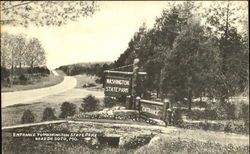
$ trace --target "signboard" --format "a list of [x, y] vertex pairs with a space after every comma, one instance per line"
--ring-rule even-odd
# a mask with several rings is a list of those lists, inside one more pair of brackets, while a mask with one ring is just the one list
[[125, 96], [130, 94], [130, 89], [131, 85], [130, 78], [128, 77], [109, 76], [106, 77], [105, 88], [105, 96], [118, 96], [125, 95]]
[[149, 105], [149, 103], [145, 103], [141, 102], [140, 110], [142, 114], [148, 116], [146, 117], [150, 117], [160, 119], [162, 117], [163, 111], [163, 105], [155, 105], [150, 103]]

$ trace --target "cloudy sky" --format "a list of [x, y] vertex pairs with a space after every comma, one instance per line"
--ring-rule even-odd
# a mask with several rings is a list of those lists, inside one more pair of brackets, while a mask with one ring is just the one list
[[156, 17], [161, 15], [162, 9], [168, 7], [169, 1], [150, 1], [130, 1], [126, 2], [118, 1], [98, 1], [97, 3], [99, 6], [100, 10], [93, 15], [92, 17], [82, 18], [77, 22], [69, 22], [67, 25], [59, 27], [31, 27], [27, 28], [15, 27], [1, 27], [3, 31], [7, 31], [10, 33], [22, 33], [30, 37], [36, 37], [40, 39], [47, 53], [47, 66], [51, 69], [58, 67], [62, 65], [83, 62], [110, 61], [116, 60], [119, 56], [128, 47], [128, 43], [134, 34], [145, 21], [148, 28], [152, 27], [155, 21]]
[[136, 1], [126, 2], [116, 1], [118, 2], [99, 1], [97, 3], [100, 9], [92, 17], [82, 18], [77, 22], [69, 22], [67, 25], [59, 27], [31, 27], [27, 28], [15, 27], [3, 27], [2, 31], [7, 31], [10, 33], [22, 33], [30, 37], [36, 37], [40, 39], [47, 53], [47, 66], [52, 69], [62, 65], [80, 62], [112, 61], [117, 59], [122, 52], [128, 47], [128, 43], [134, 34], [145, 21], [148, 28], [152, 27], [154, 23], [156, 16], [160, 16], [162, 9], [166, 7], [168, 2], [161, 1], [151, 2], [142, 2]]

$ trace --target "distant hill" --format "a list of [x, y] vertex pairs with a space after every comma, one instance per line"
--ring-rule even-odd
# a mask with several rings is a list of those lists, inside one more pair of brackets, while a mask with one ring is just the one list
[[103, 71], [109, 69], [110, 65], [112, 65], [112, 62], [106, 61], [107, 62], [103, 61], [104, 62], [86, 62], [71, 64], [61, 66], [58, 68], [55, 69], [58, 70], [62, 70], [65, 74], [70, 75], [86, 74], [95, 75], [101, 77], [103, 75]]

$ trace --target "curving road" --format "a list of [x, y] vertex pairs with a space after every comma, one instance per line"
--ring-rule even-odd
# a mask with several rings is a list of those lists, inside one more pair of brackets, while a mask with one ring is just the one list
[[44, 88], [29, 90], [13, 92], [1, 93], [1, 107], [4, 107], [15, 104], [23, 104], [27, 102], [39, 99], [43, 97], [52, 95], [60, 93], [66, 91], [75, 87], [77, 83], [77, 80], [73, 77], [68, 76], [64, 76], [64, 80], [60, 83], [54, 86]]

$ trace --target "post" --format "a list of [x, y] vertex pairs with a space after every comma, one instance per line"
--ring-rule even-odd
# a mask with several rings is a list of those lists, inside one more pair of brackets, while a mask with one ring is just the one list
[[163, 103], [164, 103], [163, 109], [162, 120], [165, 121], [166, 121], [167, 110], [169, 107], [169, 100], [168, 99], [164, 99]]
[[142, 99], [138, 96], [137, 98], [136, 96], [136, 103], [139, 114], [139, 120], [141, 117], [141, 104], [140, 99]]
[[133, 109], [137, 110], [136, 109], [136, 104], [135, 106], [136, 96], [136, 91], [135, 89], [137, 85], [136, 85], [139, 68], [138, 66], [139, 62], [139, 60], [137, 57], [135, 60], [134, 58], [133, 66], [133, 70], [132, 85], [132, 92], [131, 90], [132, 94], [131, 93], [132, 97]]
[[136, 100], [135, 103], [136, 109], [140, 111], [140, 99], [142, 99], [138, 96], [137, 98], [136, 96]]
[[127, 96], [126, 97], [126, 108], [128, 109], [132, 109], [132, 107], [131, 96], [129, 95]]

